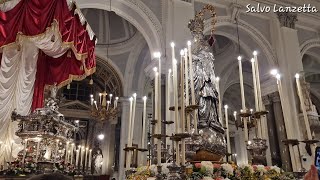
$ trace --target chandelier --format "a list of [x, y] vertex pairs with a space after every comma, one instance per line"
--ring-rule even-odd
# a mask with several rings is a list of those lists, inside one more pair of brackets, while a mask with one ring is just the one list
[[98, 94], [99, 96], [99, 102], [96, 101], [93, 94], [90, 95], [91, 101], [91, 116], [94, 118], [103, 122], [107, 120], [112, 121], [117, 120], [117, 117], [119, 112], [118, 103], [119, 97], [115, 97], [114, 99], [112, 94], [109, 94], [109, 100], [107, 100], [107, 97], [108, 95], [105, 90], [104, 92]]

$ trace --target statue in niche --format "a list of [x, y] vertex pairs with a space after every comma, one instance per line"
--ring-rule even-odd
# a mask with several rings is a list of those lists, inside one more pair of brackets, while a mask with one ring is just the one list
[[93, 171], [94, 170], [93, 174], [100, 175], [102, 172], [103, 156], [101, 152], [101, 148], [100, 150], [99, 148], [93, 156], [93, 169], [94, 167]]

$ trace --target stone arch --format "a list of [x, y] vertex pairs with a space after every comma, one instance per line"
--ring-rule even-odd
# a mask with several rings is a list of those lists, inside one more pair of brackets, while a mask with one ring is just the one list
[[[109, 86], [113, 85], [116, 89], [118, 96], [123, 96], [124, 92], [124, 88], [123, 87], [124, 83], [124, 79], [122, 74], [118, 67], [110, 60], [112, 59], [101, 58], [100, 56], [96, 56], [97, 64], [97, 69], [95, 75], [100, 78], [106, 80], [107, 80], [112, 84]], [[104, 78], [109, 75], [111, 77], [106, 77], [109, 79], [104, 79]], [[104, 70], [103, 71], [101, 70], [100, 69], [100, 68]], [[107, 84], [108, 86], [108, 83]]]
[[[269, 42], [258, 30], [247, 23], [245, 21], [239, 20], [239, 29], [248, 34], [252, 37], [265, 55], [267, 59], [270, 66], [275, 66], [277, 63], [277, 59], [273, 50], [270, 43]], [[235, 26], [235, 25], [232, 20], [228, 17], [217, 17], [216, 28], [216, 33], [223, 33], [229, 37], [234, 37], [234, 35], [230, 33], [225, 32], [221, 31], [222, 27], [230, 27]], [[210, 32], [211, 28], [211, 24], [210, 23], [212, 19], [211, 17], [210, 19], [206, 20], [204, 29], [204, 33]]]
[[310, 49], [316, 47], [320, 47], [320, 39], [312, 39], [305, 41], [300, 47], [300, 51], [302, 58], [304, 54]]
[[[111, 10], [131, 23], [140, 31], [146, 40], [148, 44], [151, 53], [152, 52], [162, 50], [164, 49], [164, 43], [162, 38], [163, 36], [163, 32], [161, 24], [151, 10], [143, 3], [139, 0], [126, 0], [124, 1], [116, 0], [111, 2]], [[78, 0], [77, 5], [81, 8], [92, 8], [101, 9], [109, 11], [110, 9], [110, 0], [96, 0], [90, 1], [82, 0]]]

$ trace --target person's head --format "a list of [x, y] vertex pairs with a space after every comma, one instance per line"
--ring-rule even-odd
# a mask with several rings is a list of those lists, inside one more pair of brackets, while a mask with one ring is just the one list
[[73, 179], [69, 177], [59, 173], [52, 173], [50, 174], [43, 174], [34, 176], [28, 179], [29, 180], [71, 180]]

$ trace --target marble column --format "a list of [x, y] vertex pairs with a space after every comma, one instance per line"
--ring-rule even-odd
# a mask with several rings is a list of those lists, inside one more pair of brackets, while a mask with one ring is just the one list
[[245, 140], [244, 134], [242, 129], [241, 128], [236, 131], [235, 132], [234, 139], [235, 147], [235, 151], [237, 155], [237, 164], [239, 165], [248, 164], [248, 153], [245, 145], [243, 145], [243, 143]]
[[282, 168], [287, 171], [292, 171], [291, 161], [289, 151], [288, 146], [284, 145], [281, 141], [285, 139], [287, 139], [287, 135], [285, 127], [281, 104], [279, 94], [276, 92], [271, 95], [274, 115], [276, 126], [277, 127], [276, 129], [278, 138], [278, 142], [280, 153], [282, 165]]
[[129, 126], [128, 120], [129, 118], [129, 109], [130, 107], [128, 98], [124, 99], [126, 100], [122, 100], [120, 104], [122, 112], [121, 115], [121, 126], [120, 145], [120, 156], [119, 161], [120, 159], [119, 166], [119, 175], [118, 179], [125, 179], [125, 167], [124, 169], [125, 161], [125, 151], [122, 149], [124, 149], [126, 144], [127, 144], [127, 138], [129, 134], [129, 130], [128, 132]]

